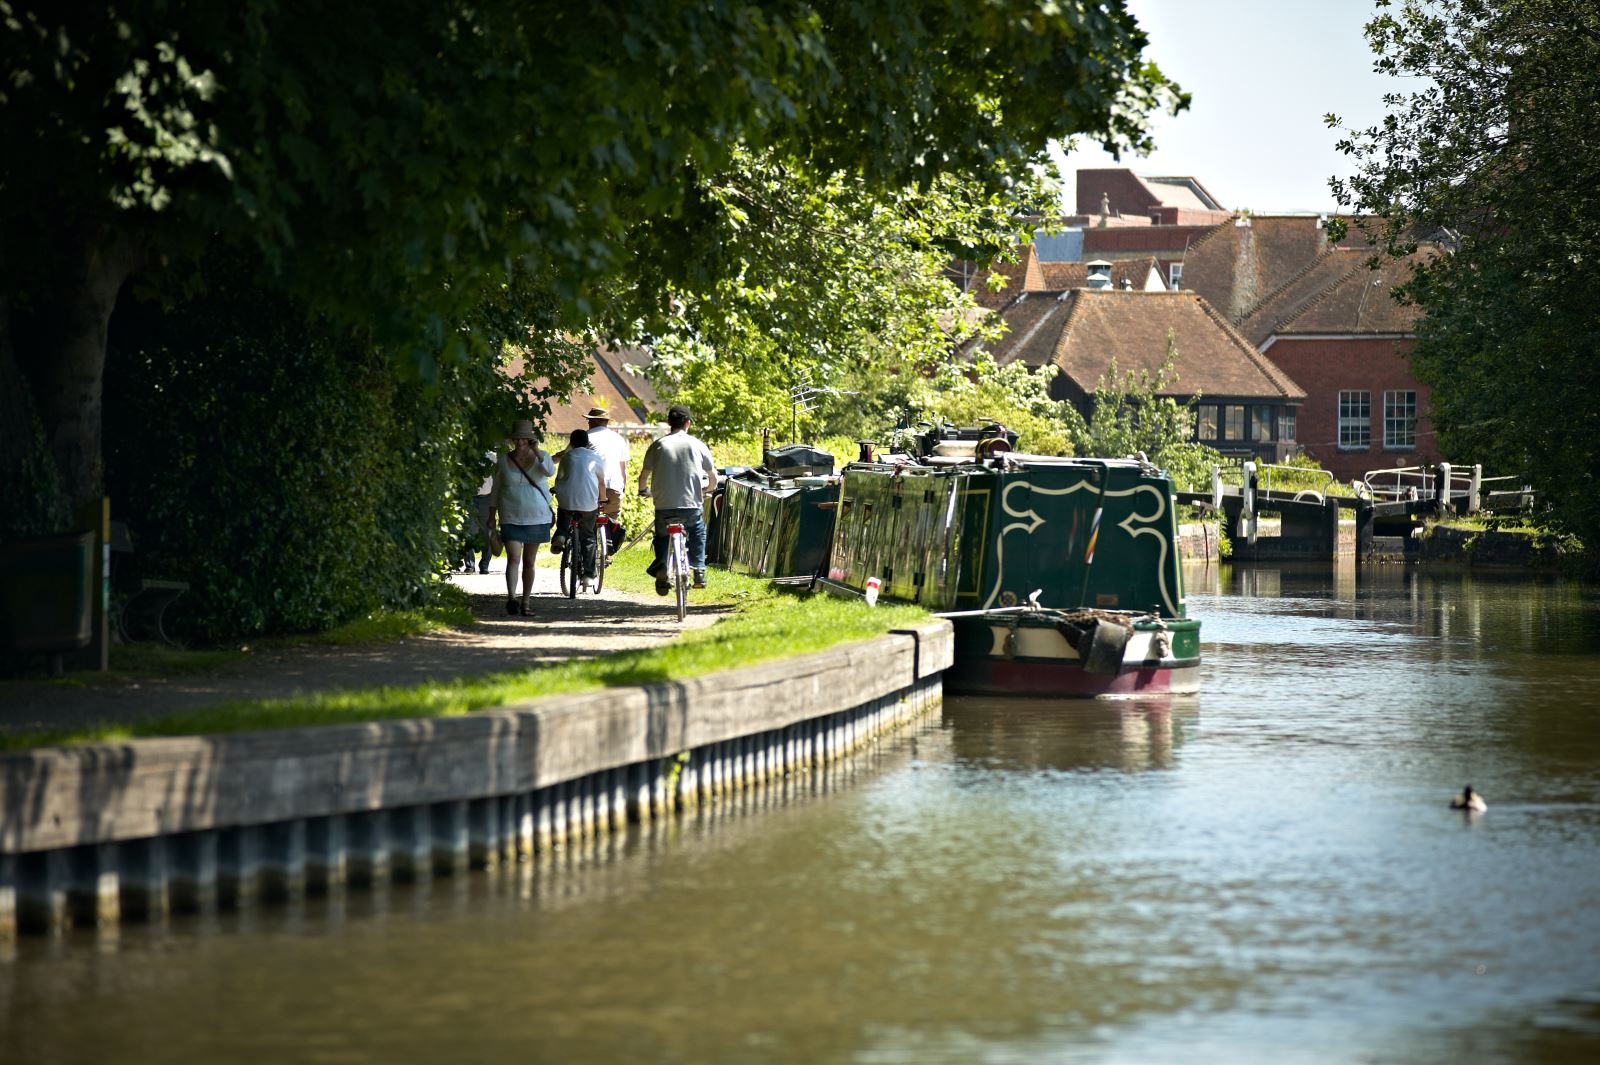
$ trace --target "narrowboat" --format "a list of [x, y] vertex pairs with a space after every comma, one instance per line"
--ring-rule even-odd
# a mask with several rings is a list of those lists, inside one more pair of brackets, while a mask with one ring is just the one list
[[1045, 457], [1016, 453], [1014, 435], [994, 425], [976, 430], [938, 427], [912, 437], [909, 448], [880, 458], [865, 451], [843, 470], [825, 582], [832, 590], [921, 604], [953, 621], [957, 662], [944, 681], [951, 691], [1056, 696], [1130, 696], [1199, 691], [1199, 622], [1186, 616], [1173, 486], [1165, 473], [1140, 457], [1118, 460]]
[[711, 560], [731, 570], [782, 582], [811, 583], [824, 571], [830, 548], [840, 481], [834, 472], [834, 455], [802, 444], [764, 450], [760, 467], [727, 469], [713, 500], [708, 540], [714, 551]]

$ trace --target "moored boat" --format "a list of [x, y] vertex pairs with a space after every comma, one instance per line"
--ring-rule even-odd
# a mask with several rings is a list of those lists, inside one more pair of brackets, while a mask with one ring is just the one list
[[992, 426], [986, 430], [935, 431], [918, 437], [908, 453], [852, 463], [843, 472], [826, 582], [836, 590], [921, 604], [951, 619], [956, 633], [956, 664], [945, 680], [950, 690], [1061, 696], [1122, 696], [1196, 692], [1199, 685], [1199, 622], [1186, 616], [1173, 488], [1165, 473], [1142, 459], [1108, 460], [1032, 456], [1009, 451], [1014, 438]]

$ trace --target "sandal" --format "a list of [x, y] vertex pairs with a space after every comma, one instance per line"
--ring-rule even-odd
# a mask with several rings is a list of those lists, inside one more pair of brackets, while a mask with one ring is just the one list
[[517, 615], [521, 612], [517, 601], [513, 598], [508, 598], [506, 602], [506, 611], [507, 615]]

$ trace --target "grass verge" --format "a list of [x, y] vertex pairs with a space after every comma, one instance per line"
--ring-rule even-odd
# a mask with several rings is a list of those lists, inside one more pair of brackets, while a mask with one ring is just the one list
[[[692, 609], [722, 607], [729, 613], [709, 627], [690, 630], [659, 647], [423, 685], [364, 689], [290, 699], [233, 701], [214, 707], [128, 724], [94, 726], [70, 731], [0, 735], [0, 750], [44, 745], [325, 725], [405, 718], [453, 716], [545, 696], [675, 680], [821, 650], [840, 643], [869, 638], [928, 617], [922, 608], [892, 604], [871, 609], [862, 602], [820, 595], [805, 597], [776, 588], [767, 582], [721, 571], [712, 571], [709, 590], [695, 592]], [[653, 590], [653, 580], [643, 572], [651, 554], [645, 545], [621, 550], [607, 574], [607, 585], [629, 591]]]

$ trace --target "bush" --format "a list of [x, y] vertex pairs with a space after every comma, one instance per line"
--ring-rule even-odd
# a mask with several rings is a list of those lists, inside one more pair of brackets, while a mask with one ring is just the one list
[[120, 308], [113, 322], [107, 370], [106, 440], [108, 495], [135, 535], [139, 564], [146, 573], [189, 581], [191, 589], [172, 619], [179, 631], [212, 639], [325, 629], [383, 607], [412, 606], [425, 601], [456, 531], [452, 492], [461, 434], [451, 432], [454, 411], [397, 380], [384, 356], [356, 338], [321, 330], [285, 300], [262, 293], [245, 269], [223, 265], [210, 269], [208, 295], [169, 309], [135, 301]]

